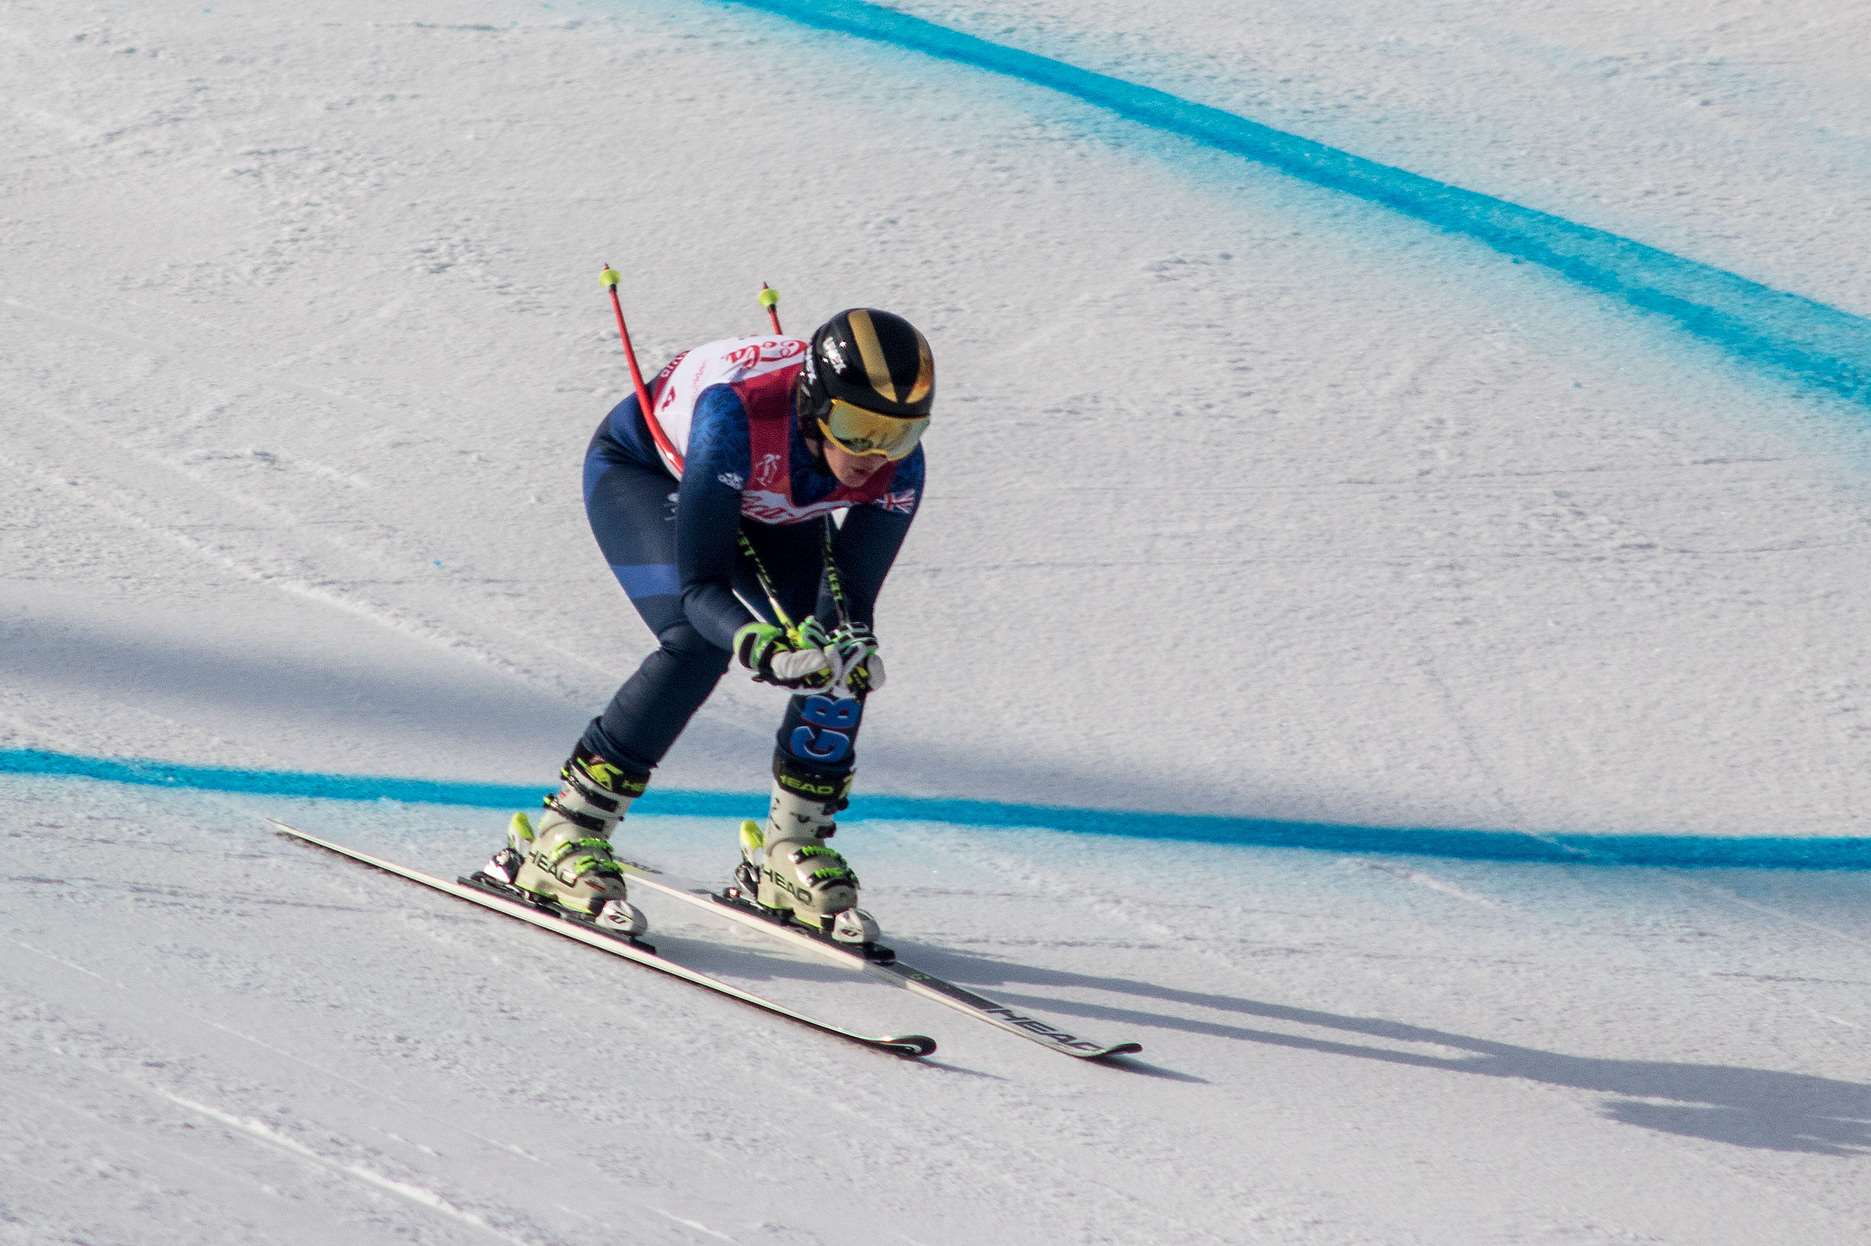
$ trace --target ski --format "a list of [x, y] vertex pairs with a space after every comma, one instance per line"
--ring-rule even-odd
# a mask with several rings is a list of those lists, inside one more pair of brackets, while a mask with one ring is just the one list
[[734, 891], [718, 892], [691, 880], [681, 879], [644, 863], [617, 858], [629, 877], [658, 893], [729, 918], [788, 943], [868, 973], [1054, 1051], [1087, 1060], [1141, 1052], [1141, 1044], [1133, 1041], [1105, 1044], [1077, 1035], [1044, 1019], [1009, 1006], [906, 963], [888, 948], [840, 943], [773, 916]]
[[936, 1051], [935, 1041], [923, 1035], [877, 1036], [862, 1034], [822, 1020], [684, 966], [657, 953], [648, 944], [520, 898], [519, 893], [487, 882], [463, 880], [450, 882], [315, 835], [271, 817], [267, 819], [280, 834], [515, 919], [752, 1006], [771, 1014], [868, 1048], [907, 1057], [924, 1057]]

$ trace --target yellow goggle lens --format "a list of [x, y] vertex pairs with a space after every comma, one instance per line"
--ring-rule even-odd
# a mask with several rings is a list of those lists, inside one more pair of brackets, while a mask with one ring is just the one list
[[860, 456], [880, 456], [893, 461], [903, 460], [914, 450], [929, 422], [929, 417], [906, 418], [886, 415], [853, 405], [839, 399], [832, 399], [827, 411], [818, 420], [820, 430], [846, 452]]

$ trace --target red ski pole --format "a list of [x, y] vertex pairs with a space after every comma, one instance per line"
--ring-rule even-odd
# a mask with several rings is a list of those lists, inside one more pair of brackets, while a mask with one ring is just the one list
[[682, 456], [677, 452], [656, 420], [652, 408], [649, 392], [644, 380], [629, 337], [618, 292], [621, 275], [606, 262], [601, 277], [609, 292], [624, 353], [642, 415], [660, 453], [675, 472], [680, 475], [683, 463]]

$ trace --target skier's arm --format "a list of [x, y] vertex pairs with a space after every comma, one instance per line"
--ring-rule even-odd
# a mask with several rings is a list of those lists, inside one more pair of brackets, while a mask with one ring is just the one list
[[[876, 598], [907, 535], [921, 502], [925, 475], [924, 449], [920, 446], [896, 468], [886, 499], [852, 507], [846, 514], [834, 543], [834, 555], [846, 592], [850, 618], [868, 625], [873, 623]], [[822, 602], [820, 618], [835, 618]]]
[[750, 470], [751, 450], [743, 406], [732, 390], [724, 386], [704, 391], [696, 405], [675, 514], [677, 561], [684, 610], [691, 624], [713, 645], [732, 650], [736, 631], [754, 618], [734, 594], [733, 585], [741, 517], [741, 485]]

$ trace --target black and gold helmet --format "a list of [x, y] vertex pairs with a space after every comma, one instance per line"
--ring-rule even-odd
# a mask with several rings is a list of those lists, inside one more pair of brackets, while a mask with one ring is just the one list
[[816, 430], [850, 453], [900, 460], [912, 452], [928, 423], [934, 392], [934, 371], [931, 350], [923, 335], [899, 315], [874, 309], [848, 309], [831, 318], [814, 333], [795, 392], [795, 409], [807, 432]]

